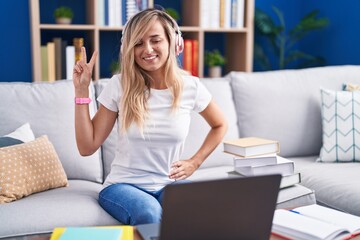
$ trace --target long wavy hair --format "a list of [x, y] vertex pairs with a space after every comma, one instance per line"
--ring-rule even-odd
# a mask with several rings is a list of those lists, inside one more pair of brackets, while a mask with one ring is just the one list
[[149, 29], [156, 20], [160, 21], [165, 31], [166, 36], [169, 43], [169, 53], [167, 61], [165, 63], [165, 80], [166, 87], [170, 89], [173, 97], [172, 106], [173, 111], [178, 108], [183, 86], [182, 75], [187, 74], [178, 66], [175, 49], [175, 36], [177, 28], [176, 22], [165, 12], [155, 9], [147, 9], [136, 14], [128, 21], [123, 31], [120, 55], [121, 63], [121, 86], [123, 91], [123, 95], [119, 104], [120, 109], [122, 116], [121, 130], [126, 131], [134, 122], [140, 129], [143, 134], [144, 124], [148, 115], [147, 101], [150, 95], [150, 84], [154, 79], [135, 62], [134, 49], [135, 46]]

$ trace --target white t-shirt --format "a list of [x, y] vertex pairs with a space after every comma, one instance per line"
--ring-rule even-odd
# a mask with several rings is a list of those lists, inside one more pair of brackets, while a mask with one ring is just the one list
[[[179, 160], [183, 151], [184, 143], [188, 133], [192, 111], [201, 112], [207, 107], [211, 99], [211, 95], [198, 78], [190, 76], [183, 76], [183, 90], [180, 103], [180, 108], [175, 112], [171, 110], [172, 100], [172, 95], [170, 89], [159, 90], [155, 89], [151, 89], [148, 104], [149, 117], [145, 124], [142, 136], [136, 124], [132, 124], [126, 133], [122, 131], [118, 131], [119, 137], [119, 143], [111, 169], [110, 173], [104, 183], [105, 186], [116, 183], [126, 183], [133, 184], [150, 191], [156, 191], [173, 181], [168, 177], [171, 165], [175, 161]], [[103, 106], [112, 111], [119, 112], [118, 119], [118, 124], [121, 126], [122, 117], [119, 108], [119, 102], [122, 95], [122, 91], [120, 81], [120, 75], [114, 75], [106, 86], [97, 99]]]

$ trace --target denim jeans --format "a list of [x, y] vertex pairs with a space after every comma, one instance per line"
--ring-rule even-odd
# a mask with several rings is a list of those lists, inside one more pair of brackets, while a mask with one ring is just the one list
[[[133, 185], [122, 183], [118, 183], [107, 186], [99, 194], [99, 203], [103, 209], [116, 219], [126, 225], [133, 225], [149, 223], [159, 223], [161, 220], [162, 209], [161, 205], [163, 196], [164, 188], [154, 192], [150, 192]], [[188, 182], [188, 180], [175, 181], [173, 184]]]

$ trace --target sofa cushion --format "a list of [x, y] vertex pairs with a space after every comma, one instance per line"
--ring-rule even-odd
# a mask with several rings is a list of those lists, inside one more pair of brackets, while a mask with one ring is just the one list
[[283, 70], [264, 72], [247, 73], [241, 72], [230, 72], [231, 82], [238, 119], [238, 125], [241, 137], [249, 137], [253, 136], [277, 140], [280, 142], [280, 155], [285, 157], [294, 156], [319, 155], [322, 139], [320, 100], [319, 87], [321, 86], [325, 88], [336, 90], [341, 90], [344, 82], [360, 83], [360, 66], [328, 66], [315, 68], [296, 70]]
[[339, 162], [360, 161], [360, 92], [358, 91], [351, 92], [343, 91], [334, 91], [325, 89], [321, 89], [322, 110], [323, 144], [318, 161], [323, 162]]
[[10, 146], [13, 145], [31, 141], [35, 139], [35, 137], [30, 127], [29, 123], [26, 123], [24, 124], [10, 133], [0, 137], [0, 147]]
[[[231, 89], [229, 79], [225, 78], [205, 78], [200, 80], [213, 96], [213, 98], [224, 114], [228, 124], [228, 130], [223, 139], [235, 139], [239, 137], [237, 123], [237, 118]], [[202, 144], [210, 128], [204, 119], [197, 113], [193, 112], [191, 115], [191, 120], [189, 132], [185, 142], [184, 151], [182, 157], [183, 159], [187, 159], [193, 156]], [[233, 165], [233, 156], [223, 152], [222, 142], [205, 161], [200, 167], [201, 168], [228, 165]]]
[[[102, 163], [99, 151], [88, 157], [81, 157], [78, 151], [75, 138], [74, 115], [74, 89], [72, 80], [62, 80], [51, 83], [38, 82], [34, 83], [6, 83], [4, 82], [0, 83], [0, 94], [2, 102], [0, 105], [0, 136], [8, 133], [25, 122], [29, 123], [36, 137], [43, 135], [47, 135], [53, 144], [69, 179], [81, 179], [99, 182], [102, 182]], [[90, 114], [94, 114], [96, 107], [93, 103], [94, 101], [94, 93], [93, 86], [90, 90], [93, 101], [90, 105]]]
[[67, 186], [67, 178], [60, 161], [53, 146], [46, 136], [42, 136], [30, 142], [6, 147], [0, 148], [0, 163], [1, 167], [0, 184], [0, 203], [6, 203], [20, 199], [34, 193], [44, 191], [49, 189]]
[[308, 157], [303, 157], [289, 158], [295, 162], [295, 171], [301, 172], [301, 177], [302, 179], [301, 184], [306, 187], [315, 190], [316, 198], [319, 204], [323, 205], [356, 215], [360, 217], [360, 201], [359, 180], [360, 164], [356, 162], [338, 163], [324, 163], [316, 162], [317, 156], [312, 156]]
[[69, 180], [69, 186], [65, 188], [59, 188], [34, 194], [20, 200], [8, 203], [0, 207], [0, 216], [7, 216], [5, 221], [1, 221], [0, 234], [0, 238], [7, 237], [23, 236], [32, 234], [51, 233], [55, 227], [82, 226], [88, 226], [117, 225], [121, 224], [102, 209], [98, 202], [98, 194], [103, 187], [101, 184], [82, 180]]
[[[119, 144], [118, 139], [117, 128], [118, 130], [118, 125], [117, 120], [111, 132], [107, 138], [104, 142], [101, 147], [102, 153], [102, 157], [104, 169], [104, 181], [108, 175], [109, 174], [111, 169], [111, 165], [115, 157], [116, 150]], [[108, 79], [100, 79], [96, 81], [94, 85], [96, 97], [98, 97], [106, 85], [110, 80], [110, 78], [106, 78]], [[96, 103], [99, 104], [99, 102]]]

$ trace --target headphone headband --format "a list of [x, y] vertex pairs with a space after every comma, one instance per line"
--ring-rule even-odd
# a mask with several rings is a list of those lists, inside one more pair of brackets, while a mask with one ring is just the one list
[[[135, 18], [141, 14], [145, 12], [156, 12], [158, 17], [161, 17], [167, 21], [171, 26], [174, 30], [176, 35], [175, 38], [175, 51], [177, 56], [183, 51], [184, 47], [184, 42], [182, 36], [182, 34], [178, 25], [174, 19], [164, 11], [162, 10], [157, 9], [153, 8], [149, 8], [147, 9], [142, 11], [136, 14], [129, 19], [124, 26], [124, 28], [122, 32], [121, 43], [122, 44], [123, 42], [123, 36], [124, 36], [128, 26], [129, 22], [134, 21]], [[121, 47], [122, 50], [122, 45]]]

